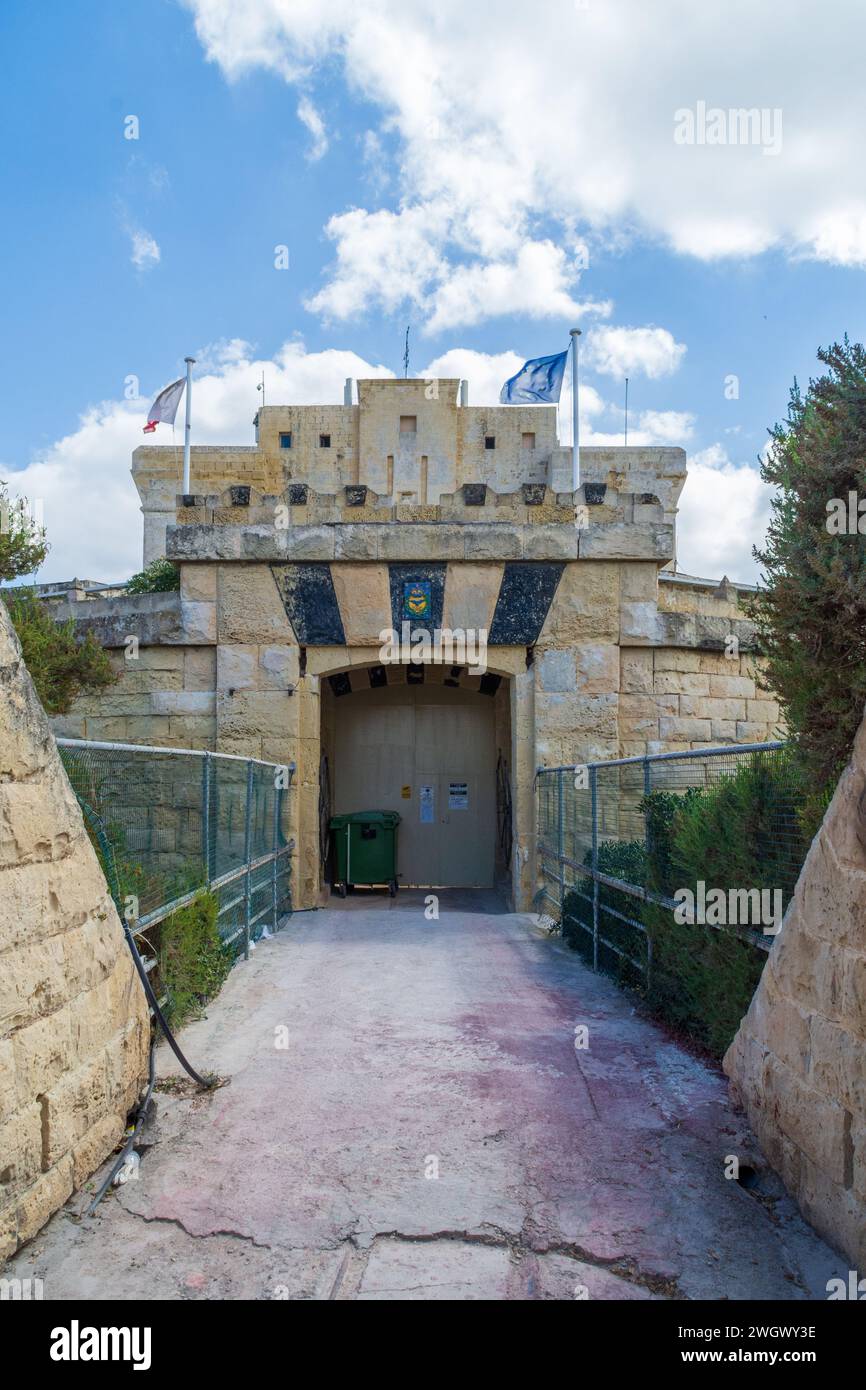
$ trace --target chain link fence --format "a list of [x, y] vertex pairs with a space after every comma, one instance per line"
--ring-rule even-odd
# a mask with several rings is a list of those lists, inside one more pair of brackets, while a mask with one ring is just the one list
[[139, 938], [206, 889], [218, 898], [218, 930], [223, 944], [245, 955], [267, 927], [275, 931], [291, 909], [290, 856], [294, 844], [288, 837], [288, 798], [294, 767], [215, 753], [59, 738], [58, 748], [119, 912]]
[[783, 742], [771, 742], [537, 770], [538, 848], [543, 897], [558, 917], [561, 929], [592, 967], [649, 990], [652, 981], [654, 948], [672, 922], [728, 929], [759, 954], [767, 952], [795, 887], [808, 846], [799, 815], [806, 796], [796, 764]]

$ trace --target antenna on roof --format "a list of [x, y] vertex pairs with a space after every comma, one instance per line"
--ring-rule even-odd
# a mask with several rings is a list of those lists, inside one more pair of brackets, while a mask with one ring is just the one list
[[404, 378], [408, 378], [409, 356], [409, 336], [410, 328], [408, 325], [406, 329], [403, 363], [404, 369]]
[[262, 371], [262, 375], [260, 383], [257, 386], [257, 391], [261, 391], [261, 404], [263, 408], [265, 404], [265, 378], [264, 371]]
[[628, 440], [628, 376], [625, 379], [625, 414], [624, 437], [624, 444], [627, 448]]

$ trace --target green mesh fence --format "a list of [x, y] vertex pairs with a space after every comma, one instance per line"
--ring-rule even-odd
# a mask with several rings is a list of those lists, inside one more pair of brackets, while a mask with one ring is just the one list
[[[544, 896], [564, 924], [584, 939], [582, 953], [592, 965], [647, 984], [652, 966], [652, 924], [659, 924], [659, 913], [674, 912], [676, 891], [687, 888], [695, 892], [696, 912], [701, 913], [701, 890], [722, 889], [726, 906], [787, 908], [808, 848], [799, 814], [806, 797], [796, 763], [784, 744], [776, 742], [538, 770], [538, 849]], [[767, 951], [773, 935], [762, 920], [759, 926], [742, 934], [759, 950]]]
[[291, 910], [288, 824], [291, 771], [288, 767], [213, 753], [58, 739], [59, 751], [119, 911], [138, 934], [156, 925], [199, 890], [208, 887], [219, 898], [219, 930], [223, 941], [246, 951], [267, 929], [274, 931]]

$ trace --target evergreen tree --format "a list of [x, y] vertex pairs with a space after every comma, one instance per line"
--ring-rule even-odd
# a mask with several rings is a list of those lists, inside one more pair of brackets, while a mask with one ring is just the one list
[[[771, 432], [772, 444], [762, 468], [762, 477], [778, 489], [764, 548], [754, 552], [765, 573], [752, 607], [767, 663], [767, 682], [778, 695], [809, 788], [813, 829], [846, 762], [866, 705], [866, 350], [845, 340], [817, 353], [827, 372], [810, 383], [805, 396], [794, 382], [786, 420]], [[843, 507], [846, 517], [853, 516], [854, 532], [839, 523]], [[857, 514], [858, 498], [864, 500], [864, 513]], [[849, 494], [856, 494], [851, 513]]]

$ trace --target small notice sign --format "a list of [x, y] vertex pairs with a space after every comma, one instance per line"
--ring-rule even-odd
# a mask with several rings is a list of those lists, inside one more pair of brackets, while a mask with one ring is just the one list
[[421, 785], [419, 789], [419, 813], [420, 823], [425, 824], [432, 824], [434, 821], [434, 787], [431, 785]]
[[469, 801], [468, 784], [464, 782], [449, 782], [449, 810], [463, 810], [468, 809]]
[[401, 789], [401, 795], [402, 799], [411, 799], [411, 785], [403, 785]]

